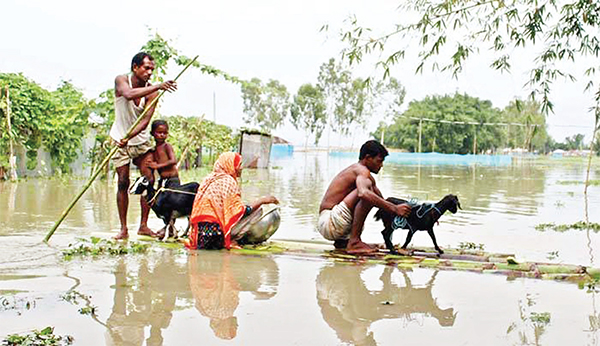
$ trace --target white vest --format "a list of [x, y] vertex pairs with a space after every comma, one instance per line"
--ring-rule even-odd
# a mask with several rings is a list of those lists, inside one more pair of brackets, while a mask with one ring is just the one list
[[[130, 128], [136, 121], [139, 115], [143, 112], [145, 105], [145, 97], [141, 97], [139, 106], [136, 105], [133, 100], [127, 100], [123, 95], [115, 98], [114, 104], [115, 110], [115, 120], [110, 131], [110, 137], [116, 141], [119, 141], [124, 138]], [[150, 133], [149, 126], [148, 126], [134, 137], [128, 141], [128, 145], [139, 145], [148, 142], [150, 138]], [[131, 76], [128, 75], [129, 86], [132, 87]]]

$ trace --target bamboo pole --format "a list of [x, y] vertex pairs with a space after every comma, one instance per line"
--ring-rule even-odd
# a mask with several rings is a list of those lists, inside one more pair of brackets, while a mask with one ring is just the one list
[[[116, 144], [113, 147], [83, 188], [64, 211], [44, 239], [45, 242], [48, 242], [50, 238], [77, 202], [87, 190], [98, 175], [102, 172], [103, 168], [109, 161], [119, 148]], [[163, 89], [156, 98], [149, 104], [147, 106], [127, 132], [124, 138], [128, 138], [129, 136], [141, 121], [147, 112], [153, 107], [165, 92]], [[180, 73], [175, 77], [174, 82], [197, 60], [198, 56], [196, 56], [193, 60], [188, 63]]]
[[9, 138], [9, 161], [11, 173], [11, 180], [18, 180], [16, 165], [16, 158], [14, 154], [13, 142], [12, 138], [11, 117], [11, 111], [9, 91], [9, 87], [6, 85], [6, 104], [7, 126], [7, 130]]

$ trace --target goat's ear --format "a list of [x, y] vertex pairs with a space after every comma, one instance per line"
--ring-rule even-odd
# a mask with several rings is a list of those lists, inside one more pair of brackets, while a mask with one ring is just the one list
[[457, 204], [458, 208], [462, 210], [462, 208], [458, 199], [456, 199]]

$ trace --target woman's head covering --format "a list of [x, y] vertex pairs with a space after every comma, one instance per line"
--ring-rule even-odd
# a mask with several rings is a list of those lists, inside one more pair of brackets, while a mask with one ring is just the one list
[[237, 177], [236, 172], [240, 167], [242, 162], [242, 158], [240, 154], [232, 152], [227, 152], [221, 154], [215, 163], [213, 167], [213, 173], [224, 173], [234, 177], [235, 178]]
[[229, 249], [231, 245], [231, 227], [244, 215], [245, 207], [241, 199], [241, 192], [237, 180], [237, 171], [240, 169], [242, 160], [241, 155], [231, 152], [227, 152], [220, 155], [213, 167], [213, 172], [203, 179], [195, 198], [191, 216], [191, 223], [194, 228], [190, 237], [188, 247], [195, 249], [197, 245], [197, 222], [211, 222], [219, 224], [224, 234], [224, 238], [225, 247]]

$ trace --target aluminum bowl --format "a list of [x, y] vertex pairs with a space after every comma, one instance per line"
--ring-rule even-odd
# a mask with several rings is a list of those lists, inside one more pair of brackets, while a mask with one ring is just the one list
[[268, 240], [276, 231], [279, 227], [281, 219], [279, 207], [274, 205], [263, 205], [236, 224], [232, 229], [232, 233], [236, 239], [240, 239], [236, 242], [240, 244], [257, 244]]

